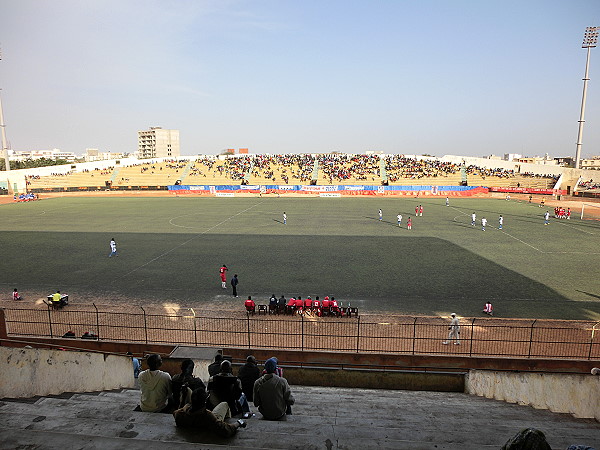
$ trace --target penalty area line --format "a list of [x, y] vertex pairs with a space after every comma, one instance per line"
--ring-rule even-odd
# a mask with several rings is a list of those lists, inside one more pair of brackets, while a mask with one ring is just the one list
[[191, 238], [179, 244], [167, 251], [162, 254], [155, 257], [143, 264], [121, 276], [116, 280], [124, 278], [148, 265], [169, 254], [181, 247], [186, 245], [195, 239], [202, 236], [229, 221], [257, 206], [258, 206], [264, 202], [260, 202], [247, 208], [227, 218], [215, 225], [207, 229], [202, 232], [197, 234]]
[[547, 253], [526, 242], [510, 234], [503, 230], [502, 229], [503, 234], [504, 234], [522, 243], [523, 244], [528, 246], [537, 251], [541, 253]]

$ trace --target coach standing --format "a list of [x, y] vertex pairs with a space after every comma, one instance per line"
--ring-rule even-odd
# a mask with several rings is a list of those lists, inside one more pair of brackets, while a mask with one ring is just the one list
[[237, 274], [234, 274], [233, 278], [231, 280], [231, 284], [233, 292], [233, 296], [237, 298], [238, 297], [237, 292], [237, 286], [239, 283]]

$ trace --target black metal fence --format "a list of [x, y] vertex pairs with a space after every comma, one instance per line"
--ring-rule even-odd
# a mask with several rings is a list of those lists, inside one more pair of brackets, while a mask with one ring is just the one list
[[12, 336], [61, 337], [71, 330], [78, 339], [86, 332], [93, 333], [95, 339], [144, 343], [164, 343], [182, 345], [348, 352], [361, 353], [430, 354], [532, 358], [600, 359], [600, 322], [507, 319], [487, 318], [462, 318], [458, 346], [451, 341], [447, 343], [449, 320], [437, 317], [387, 316], [386, 321], [377, 320], [377, 316], [361, 316], [352, 318], [299, 316], [257, 315], [218, 316], [209, 314], [199, 316], [191, 309], [163, 311], [151, 311], [137, 305], [120, 312], [111, 307], [101, 307], [94, 305], [76, 309], [70, 306], [61, 310], [41, 308], [12, 308], [4, 310], [7, 333]]

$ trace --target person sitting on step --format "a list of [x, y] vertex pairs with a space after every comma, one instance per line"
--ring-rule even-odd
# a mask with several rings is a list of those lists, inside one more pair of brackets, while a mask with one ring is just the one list
[[212, 432], [222, 437], [230, 437], [236, 434], [239, 428], [246, 428], [246, 421], [240, 420], [230, 424], [226, 420], [231, 417], [229, 406], [226, 402], [222, 402], [215, 406], [212, 411], [208, 410], [206, 406], [207, 395], [205, 390], [200, 388], [193, 391], [190, 397], [191, 401], [181, 408], [174, 411], [173, 414], [175, 420], [176, 426], [184, 428], [192, 428], [197, 430], [208, 431]]

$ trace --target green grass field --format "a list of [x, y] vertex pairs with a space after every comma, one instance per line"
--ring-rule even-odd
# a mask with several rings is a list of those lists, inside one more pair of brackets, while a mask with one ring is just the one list
[[[543, 209], [533, 204], [493, 199], [451, 199], [451, 207], [445, 207], [443, 198], [252, 198], [61, 198], [0, 206], [1, 287], [7, 298], [15, 286], [28, 298], [48, 294], [58, 289], [69, 294], [72, 302], [86, 298], [117, 299], [139, 305], [167, 302], [198, 308], [242, 302], [248, 294], [262, 303], [271, 295], [331, 295], [366, 312], [440, 315], [454, 311], [463, 316], [479, 316], [486, 300], [490, 298], [499, 317], [520, 317], [600, 320], [600, 221], [552, 220], [549, 226], [543, 226]], [[218, 269], [224, 263], [240, 277], [239, 298], [233, 301], [230, 290], [221, 290]], [[119, 258], [108, 258], [110, 238], [117, 240]], [[413, 217], [416, 204], [424, 204], [424, 217]], [[479, 218], [486, 217], [490, 223], [486, 232], [481, 231]], [[470, 227], [470, 214], [475, 211], [479, 219], [476, 228]], [[504, 231], [497, 230], [499, 213], [505, 217]], [[404, 217], [402, 227], [398, 228], [395, 216], [400, 212]], [[413, 229], [408, 231], [405, 224], [409, 214], [413, 219]], [[384, 214], [382, 223], [376, 215], [380, 207]], [[284, 210], [288, 218], [287, 226], [281, 222]]]

